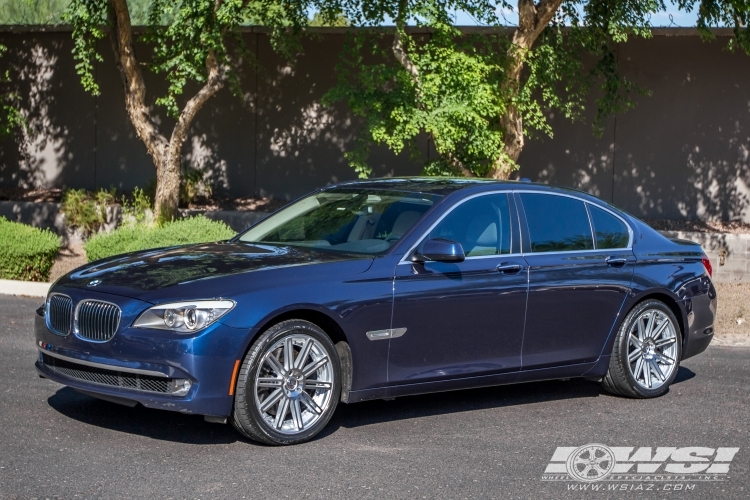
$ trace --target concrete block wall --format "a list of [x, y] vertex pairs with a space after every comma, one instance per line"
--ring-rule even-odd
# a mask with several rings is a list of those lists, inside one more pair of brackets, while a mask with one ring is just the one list
[[700, 243], [711, 262], [713, 270], [713, 282], [718, 283], [750, 283], [750, 234], [735, 234], [665, 231], [664, 235], [671, 238], [678, 238]]
[[[609, 118], [601, 138], [593, 136], [590, 122], [596, 112], [592, 96], [583, 121], [572, 123], [558, 114], [547, 113], [555, 136], [530, 135], [519, 161], [520, 175], [535, 181], [582, 189], [643, 218], [750, 220], [750, 58], [738, 50], [734, 54], [725, 49], [728, 38], [721, 33], [714, 42], [702, 42], [693, 29], [657, 29], [649, 41], [634, 37], [617, 48], [622, 74], [652, 92], [650, 96], [635, 96], [636, 108]], [[198, 113], [183, 151], [185, 162], [208, 171], [217, 191], [234, 196], [268, 195], [288, 201], [324, 185], [357, 177], [342, 155], [352, 147], [360, 123], [342, 103], [332, 108], [321, 105], [321, 98], [335, 83], [338, 58], [347, 35], [344, 29], [323, 29], [317, 37], [305, 40], [304, 52], [292, 66], [274, 53], [263, 31], [252, 28], [242, 34], [250, 50], [255, 53], [262, 71], [243, 68], [244, 95], [237, 97], [226, 87]], [[101, 41], [99, 49], [105, 60], [95, 67], [102, 94], [96, 97], [83, 91], [73, 66], [71, 33], [66, 27], [40, 32], [27, 32], [0, 27], [0, 41], [10, 49], [0, 61], [0, 70], [23, 75], [15, 80], [29, 126], [22, 134], [0, 140], [0, 182], [1, 186], [100, 188], [116, 187], [123, 190], [146, 186], [154, 176], [154, 167], [125, 113], [122, 86], [107, 40]], [[425, 162], [437, 154], [427, 137], [421, 137], [416, 158], [405, 152], [398, 156], [383, 147], [375, 148], [371, 158], [375, 176], [417, 175]], [[149, 103], [165, 92], [163, 80], [145, 70]], [[174, 122], [159, 107], [154, 108], [166, 134]], [[148, 56], [148, 46], [136, 45], [138, 57]]]

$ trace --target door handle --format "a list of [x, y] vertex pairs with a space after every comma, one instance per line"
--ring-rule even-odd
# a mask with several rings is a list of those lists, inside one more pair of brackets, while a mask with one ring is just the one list
[[522, 269], [522, 265], [515, 263], [502, 263], [496, 267], [497, 271], [506, 274], [513, 274], [518, 272]]
[[610, 256], [605, 259], [605, 261], [609, 266], [614, 267], [621, 267], [625, 265], [627, 261], [627, 258], [623, 257], [614, 257]]

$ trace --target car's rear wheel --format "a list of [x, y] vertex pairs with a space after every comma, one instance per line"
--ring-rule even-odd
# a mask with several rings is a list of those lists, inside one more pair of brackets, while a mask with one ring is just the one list
[[677, 373], [681, 356], [681, 335], [679, 324], [671, 310], [666, 304], [657, 300], [648, 300], [639, 304], [627, 315], [616, 337], [607, 375], [602, 382], [603, 387], [609, 392], [620, 395], [638, 398], [657, 397], [667, 392]]
[[340, 362], [333, 343], [322, 329], [310, 322], [299, 320], [288, 320], [275, 325], [262, 334], [253, 345], [243, 361], [238, 377], [232, 422], [238, 431], [250, 438], [264, 443], [278, 445], [295, 444], [310, 440], [326, 426], [336, 408], [340, 394]]

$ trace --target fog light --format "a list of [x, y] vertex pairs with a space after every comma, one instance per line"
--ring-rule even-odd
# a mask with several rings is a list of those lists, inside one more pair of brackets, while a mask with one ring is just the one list
[[185, 396], [189, 391], [192, 385], [191, 381], [187, 379], [174, 379], [169, 382], [169, 392], [174, 396]]

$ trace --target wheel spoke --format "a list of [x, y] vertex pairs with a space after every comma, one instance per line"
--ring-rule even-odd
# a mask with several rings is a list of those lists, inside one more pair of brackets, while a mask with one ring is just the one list
[[284, 346], [284, 368], [286, 372], [293, 367], [293, 354], [294, 356], [293, 339], [289, 337], [285, 339]]
[[268, 364], [272, 369], [278, 376], [282, 376], [285, 372], [284, 368], [281, 365], [276, 357], [272, 353], [268, 353], [264, 360], [266, 364]]
[[261, 404], [260, 409], [261, 413], [264, 413], [271, 409], [283, 396], [283, 391], [280, 389], [276, 389], [273, 393], [266, 398]]
[[304, 364], [306, 360], [313, 345], [313, 339], [309, 338], [303, 345], [301, 350], [296, 359], [294, 364], [294, 368], [300, 369]]
[[632, 373], [635, 379], [638, 380], [639, 376], [641, 375], [642, 367], [644, 361], [643, 357], [641, 357], [636, 360], [636, 363]]
[[652, 312], [649, 316], [647, 321], [645, 333], [644, 334], [646, 338], [651, 337], [651, 334], [653, 330], [656, 316], [656, 312]]
[[296, 399], [291, 402], [291, 410], [292, 416], [295, 426], [295, 428], [299, 431], [303, 430], [303, 425], [301, 413], [300, 403], [298, 399]]
[[261, 377], [257, 379], [257, 387], [261, 388], [261, 387], [265, 388], [280, 387], [282, 386], [283, 378], [275, 378]]
[[289, 408], [290, 399], [284, 397], [279, 405], [279, 410], [278, 410], [274, 424], [275, 429], [280, 429], [284, 422], [286, 414]]
[[650, 364], [652, 369], [659, 379], [663, 382], [665, 381], [665, 378], [663, 373], [657, 362], [651, 359]]
[[670, 337], [668, 338], [664, 338], [660, 340], [655, 342], [655, 347], [658, 348], [662, 348], [670, 345], [676, 342], [676, 338], [674, 337]]
[[667, 365], [671, 365], [670, 366], [674, 364], [674, 360], [670, 357], [663, 354], [657, 353], [654, 354], [654, 355], [656, 359], [657, 360], [662, 362]]
[[643, 368], [644, 380], [646, 385], [649, 390], [652, 386], [652, 382], [651, 377], [650, 367], [648, 362], [645, 362], [642, 364]]
[[629, 339], [632, 344], [639, 349], [642, 348], [642, 343], [638, 337], [631, 332]]
[[642, 341], [644, 340], [644, 332], [643, 317], [639, 317], [637, 321], [637, 335], [639, 340]]
[[313, 362], [308, 365], [302, 370], [305, 377], [307, 377], [313, 374], [319, 368], [327, 363], [328, 363], [328, 356], [324, 356]]
[[663, 322], [659, 324], [659, 325], [652, 334], [651, 337], [654, 341], [663, 334], [670, 322], [668, 318], [665, 318]]
[[315, 380], [306, 380], [305, 383], [304, 389], [321, 389], [330, 390], [332, 386], [331, 382], [327, 382]]
[[319, 415], [324, 411], [307, 393], [303, 391], [300, 395], [300, 398], [310, 410]]
[[628, 359], [630, 363], [631, 363], [637, 360], [642, 354], [640, 350], [637, 349], [633, 351], [633, 352], [629, 354]]

